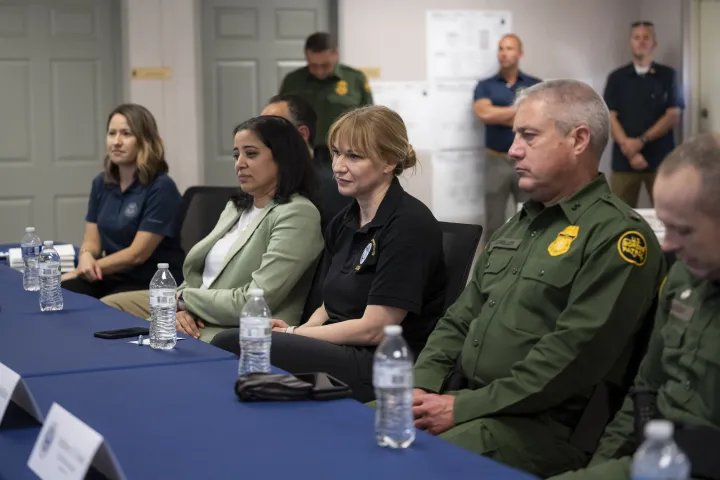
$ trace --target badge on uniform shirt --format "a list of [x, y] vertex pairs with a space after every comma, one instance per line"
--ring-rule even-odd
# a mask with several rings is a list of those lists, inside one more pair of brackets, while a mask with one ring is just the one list
[[366, 79], [364, 84], [364, 88], [366, 92], [371, 93], [371, 88], [368, 80]]
[[642, 266], [646, 263], [647, 257], [647, 244], [643, 235], [637, 231], [628, 231], [621, 235], [617, 244], [618, 251], [622, 259], [631, 264], [638, 266]]
[[572, 225], [567, 227], [559, 233], [555, 240], [548, 246], [548, 251], [551, 256], [559, 256], [568, 252], [572, 243], [578, 235], [580, 226]]
[[129, 218], [133, 218], [137, 216], [138, 212], [138, 207], [137, 203], [133, 202], [132, 201], [126, 208], [124, 212], [124, 215]]
[[361, 266], [366, 260], [368, 256], [375, 256], [376, 252], [376, 243], [373, 238], [370, 243], [366, 246], [360, 258], [359, 264], [355, 268], [356, 271], [360, 270]]
[[348, 91], [348, 85], [346, 81], [344, 80], [339, 80], [336, 85], [335, 91], [337, 95], [342, 96], [343, 96], [347, 95]]

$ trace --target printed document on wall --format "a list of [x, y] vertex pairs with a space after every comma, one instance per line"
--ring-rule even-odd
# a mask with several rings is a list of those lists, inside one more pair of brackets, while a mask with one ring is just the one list
[[510, 11], [488, 10], [428, 10], [426, 15], [427, 55], [427, 77], [430, 82], [437, 80], [471, 80], [476, 82], [495, 73], [498, 69], [497, 56], [497, 45], [503, 34], [511, 33], [511, 15]]
[[383, 105], [397, 112], [402, 118], [406, 126], [409, 141], [415, 151], [429, 150], [433, 149], [433, 131], [431, 127], [430, 112], [430, 105], [427, 82], [399, 81], [379, 81], [371, 80], [370, 83], [373, 94], [374, 105]]
[[433, 171], [432, 202], [432, 210], [438, 220], [443, 221], [452, 221], [464, 223], [482, 223], [485, 211], [483, 190], [484, 158], [482, 150], [450, 150], [435, 152], [432, 158]]
[[430, 110], [435, 134], [434, 142], [436, 150], [453, 149], [473, 149], [482, 147], [484, 143], [484, 125], [477, 120], [473, 110], [472, 94], [474, 86], [474, 81], [464, 80], [466, 81], [435, 81], [431, 94]]

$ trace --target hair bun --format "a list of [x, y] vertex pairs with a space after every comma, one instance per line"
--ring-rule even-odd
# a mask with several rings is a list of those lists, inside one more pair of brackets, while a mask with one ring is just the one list
[[412, 146], [413, 145], [408, 145], [408, 152], [403, 163], [403, 169], [409, 169], [415, 167], [417, 163], [417, 157], [415, 151]]

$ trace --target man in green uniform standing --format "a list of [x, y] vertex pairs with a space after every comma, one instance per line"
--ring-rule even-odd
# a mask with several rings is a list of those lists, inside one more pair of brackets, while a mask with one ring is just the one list
[[[538, 475], [548, 476], [586, 465], [588, 455], [571, 444], [570, 437], [596, 385], [604, 381], [619, 385], [633, 344], [632, 339], [653, 302], [665, 273], [664, 261], [656, 238], [648, 224], [611, 192], [604, 176], [598, 173], [598, 164], [609, 135], [609, 113], [603, 100], [590, 86], [574, 80], [555, 80], [531, 86], [520, 94], [514, 121], [515, 139], [509, 151], [519, 178], [519, 187], [531, 197], [524, 207], [492, 236], [465, 291], [439, 322], [415, 366], [414, 412], [417, 427], [438, 435], [465, 448]], [[459, 358], [467, 385], [463, 390], [445, 392], [443, 384]]]
[[317, 133], [314, 140], [315, 154], [316, 158], [323, 163], [329, 161], [330, 157], [326, 142], [329, 129], [333, 122], [347, 111], [363, 106], [373, 104], [372, 93], [366, 76], [360, 71], [339, 63], [337, 45], [329, 33], [319, 32], [308, 36], [305, 45], [306, 66], [289, 73], [283, 80], [279, 94], [295, 94], [300, 96], [311, 104], [317, 115]]
[[[657, 410], [663, 418], [686, 425], [707, 427], [720, 433], [720, 356], [717, 349], [720, 336], [720, 197], [720, 133], [699, 135], [676, 148], [660, 166], [654, 188], [655, 207], [658, 218], [665, 223], [666, 232], [662, 247], [666, 251], [675, 253], [678, 260], [672, 267], [660, 293], [660, 302], [648, 350], [635, 381], [635, 388], [657, 392]], [[606, 430], [597, 452], [586, 470], [562, 475], [556, 478], [566, 480], [576, 479], [619, 480], [630, 478], [631, 456], [639, 439], [634, 429], [633, 402], [629, 395], [623, 406]]]

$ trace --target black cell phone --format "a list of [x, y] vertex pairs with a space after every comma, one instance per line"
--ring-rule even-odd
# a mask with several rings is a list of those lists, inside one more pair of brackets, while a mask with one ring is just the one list
[[336, 378], [326, 373], [320, 372], [314, 373], [294, 374], [295, 377], [313, 385], [312, 398], [315, 400], [325, 400], [345, 398], [349, 397], [352, 393], [348, 385]]
[[149, 327], [131, 327], [133, 328], [128, 328], [96, 332], [94, 333], [94, 337], [104, 339], [119, 339], [136, 337], [140, 335], [147, 336], [149, 335]]

